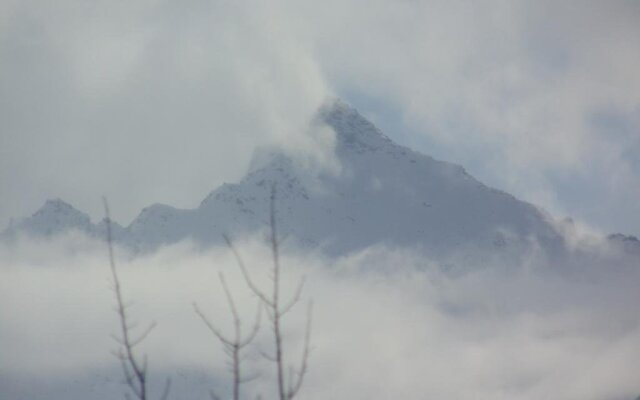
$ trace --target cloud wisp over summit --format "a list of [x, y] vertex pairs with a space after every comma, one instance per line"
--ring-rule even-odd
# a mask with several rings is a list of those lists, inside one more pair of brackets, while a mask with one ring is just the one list
[[0, 221], [4, 226], [10, 218], [27, 215], [47, 198], [61, 197], [98, 216], [100, 194], [120, 199], [114, 213], [117, 220], [130, 221], [142, 207], [155, 201], [190, 208], [221, 182], [237, 180], [246, 170], [253, 149], [263, 145], [284, 146], [322, 161], [331, 140], [317, 141], [307, 133], [309, 120], [328, 96], [341, 96], [372, 118], [394, 139], [438, 158], [460, 163], [481, 180], [555, 212], [573, 216], [601, 230], [640, 234], [637, 199], [640, 194], [639, 132], [640, 83], [635, 72], [640, 64], [638, 6], [630, 1], [563, 3], [543, 1], [489, 1], [478, 5], [444, 1], [313, 1], [184, 2], [86, 3], [68, 0], [51, 5], [40, 1], [3, 2], [0, 23], [0, 116], [4, 122], [0, 178], [3, 200]]
[[[13, 217], [27, 216], [49, 198], [61, 198], [100, 220], [103, 194], [112, 201], [114, 219], [128, 225], [145, 205], [160, 203], [191, 210], [220, 184], [242, 179], [257, 148], [283, 148], [307, 169], [344, 172], [336, 162], [334, 131], [312, 122], [327, 99], [341, 98], [361, 112], [395, 142], [440, 159], [459, 164], [480, 181], [547, 209], [556, 217], [573, 216], [577, 223], [557, 224], [567, 240], [567, 265], [545, 261], [535, 248], [513, 264], [453, 268], [412, 249], [377, 245], [331, 258], [293, 245], [282, 254], [286, 290], [306, 274], [305, 295], [315, 302], [310, 369], [302, 390], [304, 399], [405, 399], [444, 398], [506, 400], [632, 400], [640, 394], [640, 330], [637, 256], [620, 251], [626, 246], [637, 252], [637, 240], [621, 235], [605, 242], [602, 231], [640, 235], [640, 8], [637, 1], [508, 1], [390, 0], [158, 1], [0, 0], [0, 232]], [[0, 398], [27, 397], [31, 400], [114, 399], [125, 391], [109, 335], [117, 329], [105, 244], [70, 231], [53, 238], [0, 242]], [[153, 389], [171, 375], [176, 396], [184, 400], [205, 398], [212, 387], [223, 393], [229, 388], [224, 353], [191, 309], [194, 301], [225, 330], [231, 323], [216, 277], [223, 270], [242, 313], [253, 314], [255, 304], [227, 247], [203, 248], [186, 240], [131, 259], [118, 249], [125, 298], [133, 300], [132, 317], [141, 322], [156, 320], [158, 326], [140, 348], [149, 355]], [[264, 329], [247, 355], [247, 372], [256, 378], [246, 385], [247, 394], [270, 393], [272, 368], [260, 354], [270, 345]], [[237, 245], [260, 284], [268, 282], [269, 250], [258, 235], [238, 238]], [[295, 311], [284, 332], [294, 358], [300, 346], [304, 314]], [[372, 190], [383, 186], [374, 175]]]

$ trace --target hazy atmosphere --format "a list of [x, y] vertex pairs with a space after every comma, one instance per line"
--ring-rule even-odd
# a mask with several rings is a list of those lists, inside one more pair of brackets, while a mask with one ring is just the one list
[[[422, 399], [426, 398], [487, 399], [633, 399], [640, 390], [637, 371], [640, 367], [640, 328], [637, 315], [639, 270], [630, 271], [613, 268], [605, 272], [587, 265], [579, 276], [554, 273], [537, 276], [534, 265], [498, 266], [457, 277], [442, 272], [440, 266], [409, 251], [376, 248], [332, 262], [306, 253], [290, 253], [282, 262], [287, 269], [283, 285], [291, 293], [299, 276], [305, 273], [308, 284], [303, 301], [314, 300], [313, 345], [309, 371], [301, 399]], [[126, 389], [110, 351], [117, 347], [109, 336], [118, 330], [102, 243], [80, 243], [94, 251], [74, 256], [69, 247], [79, 246], [77, 237], [64, 237], [54, 244], [32, 243], [12, 250], [2, 249], [3, 267], [0, 338], [3, 357], [0, 391], [6, 398], [51, 399], [119, 398]], [[155, 320], [158, 324], [142, 348], [148, 353], [155, 398], [167, 376], [171, 377], [174, 389], [170, 398], [205, 399], [212, 388], [224, 393], [229, 387], [225, 356], [219, 344], [191, 309], [194, 301], [224, 329], [231, 330], [231, 318], [217, 280], [217, 271], [225, 272], [248, 325], [253, 318], [256, 301], [246, 289], [232, 256], [226, 247], [199, 254], [186, 243], [121, 265], [122, 277], [135, 319], [141, 326]], [[246, 373], [258, 377], [246, 385], [247, 393], [267, 393], [270, 363], [261, 358], [260, 351], [269, 351], [267, 326], [258, 335], [258, 348], [247, 352]], [[269, 250], [259, 239], [239, 244], [248, 266], [260, 283], [267, 282]], [[286, 326], [292, 360], [297, 364], [305, 307], [295, 309]]]
[[[462, 1], [410, 0], [242, 1], [210, 0], [60, 1], [0, 0], [0, 281], [0, 399], [49, 400], [168, 399], [323, 399], [638, 400], [640, 391], [640, 129], [640, 3], [635, 1]], [[248, 338], [235, 359], [231, 342], [228, 338], [240, 331]], [[113, 221], [105, 219], [104, 195]]]
[[1, 115], [0, 223], [6, 226], [10, 218], [28, 216], [48, 198], [59, 197], [100, 219], [100, 195], [111, 197], [115, 220], [127, 225], [145, 206], [156, 202], [192, 208], [221, 183], [236, 181], [246, 170], [254, 148], [267, 144], [305, 150], [311, 157], [318, 147], [305, 133], [305, 123], [327, 96], [339, 96], [368, 116], [394, 140], [435, 157], [459, 163], [480, 180], [562, 215], [566, 215], [606, 231], [640, 235], [640, 141], [640, 81], [636, 72], [640, 67], [640, 7], [635, 1], [487, 1], [483, 2], [441, 1], [210, 1], [56, 2], [3, 0], [0, 4], [0, 111]]

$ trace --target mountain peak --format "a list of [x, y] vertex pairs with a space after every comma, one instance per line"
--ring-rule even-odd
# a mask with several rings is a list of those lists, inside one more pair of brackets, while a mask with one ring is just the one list
[[41, 208], [56, 208], [60, 207], [67, 208], [74, 208], [70, 204], [59, 198], [50, 198], [45, 200], [45, 202]]
[[71, 216], [71, 215], [83, 217], [89, 219], [88, 215], [85, 214], [78, 210], [68, 203], [64, 201], [59, 198], [55, 198], [51, 199], [47, 199], [43, 205], [32, 215], [35, 217], [49, 215]]
[[86, 214], [76, 209], [68, 203], [58, 198], [45, 200], [45, 202], [31, 217], [20, 220], [16, 223], [9, 226], [2, 234], [6, 237], [11, 237], [20, 232], [38, 236], [48, 236], [73, 229], [85, 232], [90, 233], [93, 227], [89, 215]]
[[338, 146], [338, 150], [343, 149], [348, 149], [355, 150], [359, 152], [368, 151], [376, 151], [383, 147], [394, 143], [386, 136], [374, 125], [363, 116], [354, 108], [342, 100], [338, 99], [324, 105], [319, 112], [319, 116], [320, 120], [335, 130]]
[[[280, 233], [295, 237], [295, 243], [318, 248], [330, 255], [341, 255], [379, 244], [418, 248], [436, 258], [472, 258], [481, 261], [480, 252], [487, 258], [527, 256], [533, 238], [550, 253], [562, 253], [563, 239], [536, 208], [496, 190], [490, 189], [466, 174], [461, 166], [439, 161], [394, 143], [356, 110], [340, 99], [322, 106], [317, 115], [316, 124], [325, 124], [336, 132], [335, 154], [342, 167], [340, 174], [319, 174], [310, 178], [304, 170], [305, 166], [281, 151], [266, 151], [256, 156], [248, 174], [237, 183], [224, 185], [216, 189], [195, 209], [180, 209], [158, 204], [146, 208], [128, 227], [114, 230], [114, 239], [139, 251], [153, 250], [160, 246], [188, 239], [205, 245], [221, 243], [221, 234], [241, 235], [259, 232], [269, 223], [270, 185], [277, 185], [277, 213]], [[49, 200], [34, 216], [25, 220], [13, 230], [47, 235], [75, 228], [103, 238], [104, 224], [93, 225], [88, 217], [60, 199]]]

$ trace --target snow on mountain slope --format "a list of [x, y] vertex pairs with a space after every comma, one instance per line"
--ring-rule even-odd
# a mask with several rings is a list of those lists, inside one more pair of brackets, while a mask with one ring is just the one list
[[[328, 255], [340, 255], [378, 244], [419, 248], [438, 258], [455, 255], [467, 260], [487, 261], [496, 255], [522, 256], [540, 248], [547, 255], [554, 257], [563, 254], [565, 247], [563, 236], [540, 210], [505, 193], [485, 186], [466, 173], [462, 167], [435, 159], [395, 144], [355, 110], [341, 101], [337, 101], [320, 109], [315, 124], [326, 124], [336, 132], [335, 154], [341, 165], [340, 173], [311, 174], [284, 153], [274, 152], [258, 167], [254, 167], [239, 183], [223, 185], [209, 194], [195, 210], [182, 210], [159, 204], [146, 207], [127, 228], [117, 228], [116, 241], [140, 251], [150, 251], [161, 245], [189, 239], [205, 245], [219, 243], [224, 232], [236, 236], [264, 229], [268, 222], [270, 187], [276, 185], [279, 232], [292, 238], [295, 244], [322, 249]], [[7, 232], [23, 232], [46, 235], [73, 228], [98, 236], [105, 229], [90, 223], [89, 217], [58, 201], [49, 202], [34, 215], [9, 228]]]
[[[71, 230], [79, 231], [93, 237], [104, 237], [106, 234], [106, 221], [103, 220], [96, 224], [92, 223], [89, 215], [76, 209], [71, 205], [60, 199], [50, 199], [30, 217], [11, 224], [0, 234], [0, 238], [7, 240], [15, 239], [19, 235], [23, 235], [45, 237], [54, 235]], [[127, 230], [113, 221], [111, 225], [113, 237], [122, 242], [127, 234]]]

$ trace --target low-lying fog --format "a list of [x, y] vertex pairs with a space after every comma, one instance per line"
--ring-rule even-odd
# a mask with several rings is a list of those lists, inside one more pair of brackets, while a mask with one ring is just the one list
[[[442, 268], [410, 250], [377, 247], [334, 261], [315, 254], [289, 251], [282, 256], [283, 297], [292, 293], [300, 276], [307, 276], [301, 302], [284, 320], [285, 358], [298, 365], [304, 335], [306, 303], [313, 299], [312, 350], [309, 369], [299, 397], [306, 399], [518, 399], [633, 400], [640, 392], [640, 269], [586, 268], [584, 274], [540, 271], [534, 266], [492, 266], [461, 274], [447, 274]], [[109, 335], [118, 333], [118, 322], [105, 244], [70, 235], [51, 241], [23, 241], [10, 247], [0, 246], [0, 399], [122, 399], [126, 390], [118, 362], [110, 352], [118, 347]], [[194, 301], [219, 328], [229, 332], [233, 323], [217, 274], [224, 272], [246, 326], [252, 325], [257, 300], [248, 290], [232, 254], [226, 247], [202, 251], [185, 242], [146, 256], [130, 258], [119, 248], [117, 264], [125, 298], [132, 303], [129, 314], [139, 325], [139, 331], [154, 320], [158, 324], [138, 350], [147, 354], [154, 399], [168, 376], [172, 381], [171, 399], [207, 399], [210, 388], [225, 396], [230, 387], [227, 359], [219, 343], [193, 311]], [[274, 398], [273, 364], [260, 354], [273, 351], [268, 321], [264, 317], [257, 341], [246, 351], [242, 372], [255, 378], [241, 387], [249, 399], [260, 393], [264, 399]], [[255, 238], [235, 242], [251, 274], [261, 287], [266, 287], [272, 263], [268, 245]]]

